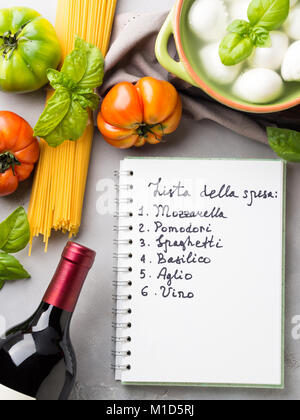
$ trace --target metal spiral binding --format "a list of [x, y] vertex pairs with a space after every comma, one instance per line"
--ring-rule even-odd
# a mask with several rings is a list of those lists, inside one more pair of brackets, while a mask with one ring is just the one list
[[[129, 179], [134, 175], [133, 171], [115, 171], [114, 175], [119, 178], [119, 182], [115, 184], [118, 195], [115, 201], [117, 208], [114, 217], [120, 221], [118, 225], [114, 227], [114, 231], [118, 237], [114, 240], [114, 246], [118, 248], [113, 257], [118, 263], [113, 267], [113, 271], [118, 278], [113, 280], [114, 293], [112, 297], [115, 304], [113, 310], [114, 319], [112, 323], [114, 334], [112, 337], [112, 342], [115, 348], [112, 351], [112, 355], [115, 359], [111, 366], [114, 371], [126, 371], [131, 369], [131, 365], [123, 362], [125, 357], [127, 362], [132, 354], [129, 348], [132, 339], [129, 333], [127, 336], [125, 331], [129, 332], [132, 325], [128, 318], [132, 314], [132, 310], [129, 306], [133, 296], [130, 293], [130, 288], [133, 284], [131, 279], [124, 280], [120, 279], [121, 274], [127, 275], [133, 272], [129, 262], [133, 257], [129, 247], [133, 245], [133, 240], [129, 237], [134, 227], [129, 223], [124, 223], [124, 219], [130, 220], [133, 216], [133, 212], [120, 210], [121, 206], [129, 206], [133, 204], [133, 199], [130, 195], [134, 187]], [[126, 251], [119, 252], [119, 246], [126, 247]], [[128, 239], [122, 237], [128, 233]], [[129, 182], [123, 182], [127, 178]], [[127, 321], [123, 321], [125, 316]], [[121, 332], [125, 333], [123, 337]]]
[[117, 267], [113, 267], [113, 272], [116, 273], [125, 273], [132, 272], [132, 267], [125, 267], [115, 266]]
[[113, 322], [112, 324], [113, 328], [118, 329], [126, 329], [131, 328], [132, 324], [128, 322], [129, 323], [121, 323]]
[[121, 295], [113, 294], [113, 300], [116, 301], [124, 301], [131, 300], [132, 298], [132, 296], [130, 295]]
[[125, 212], [127, 213], [122, 213], [116, 212], [114, 215], [114, 217], [118, 219], [123, 218], [128, 218], [133, 217], [133, 213]]
[[130, 225], [126, 225], [128, 226], [114, 226], [114, 232], [127, 232], [127, 231], [129, 232], [133, 230], [133, 227]]
[[131, 342], [131, 338], [130, 336], [126, 337], [113, 336], [112, 339], [113, 342], [116, 343], [127, 343]]
[[113, 258], [118, 260], [121, 259], [132, 259], [133, 257], [134, 256], [130, 253], [126, 254], [128, 253], [114, 253], [113, 256]]
[[113, 286], [116, 288], [121, 287], [132, 286], [132, 281], [120, 281], [114, 280], [113, 282]]
[[114, 350], [110, 353], [112, 353], [112, 356], [117, 357], [130, 357], [131, 355], [131, 351], [116, 351]]
[[133, 243], [133, 241], [131, 240], [122, 240], [116, 239], [115, 241], [114, 239], [114, 244], [115, 246], [124, 245], [132, 245]]
[[121, 309], [113, 308], [113, 311], [112, 312], [114, 316], [121, 315], [127, 315], [132, 313], [132, 309], [130, 308], [125, 309]]
[[132, 176], [134, 175], [133, 171], [114, 171], [114, 176], [119, 178], [121, 176]]
[[126, 184], [122, 185], [120, 184], [116, 184], [116, 186], [115, 187], [117, 191], [125, 190], [125, 191], [129, 190], [133, 190], [133, 188], [134, 188], [132, 184]]
[[131, 369], [131, 365], [127, 364], [129, 365], [123, 365], [111, 364], [111, 369], [115, 371], [115, 370], [124, 371], [129, 370]]
[[118, 205], [123, 204], [132, 204], [133, 202], [133, 198], [126, 198], [122, 199], [119, 198], [115, 199], [115, 203]]

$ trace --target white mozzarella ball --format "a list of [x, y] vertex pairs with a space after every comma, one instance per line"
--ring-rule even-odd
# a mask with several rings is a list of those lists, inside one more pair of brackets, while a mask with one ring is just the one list
[[256, 48], [255, 50], [249, 59], [248, 62], [251, 67], [267, 68], [273, 70], [279, 70], [283, 61], [285, 55], [289, 45], [289, 41], [288, 37], [284, 32], [274, 31], [270, 33], [272, 45], [270, 48]]
[[286, 81], [300, 81], [300, 40], [299, 40], [290, 45], [285, 55], [283, 62], [281, 71], [283, 79]]
[[243, 64], [239, 64], [232, 66], [225, 66], [221, 61], [219, 54], [219, 43], [215, 43], [207, 46], [203, 48], [200, 52], [200, 59], [203, 67], [209, 79], [219, 84], [224, 85], [232, 84], [237, 77], [241, 70]]
[[221, 0], [196, 0], [193, 4], [190, 10], [189, 15], [189, 24], [191, 28], [198, 37], [204, 41], [216, 41], [221, 39], [224, 35], [226, 31], [228, 24], [228, 14], [224, 2]]
[[229, 7], [229, 13], [231, 20], [239, 19], [248, 20], [248, 18], [247, 13], [250, 2], [250, 0], [234, 0], [230, 2]]
[[284, 29], [288, 36], [294, 40], [300, 40], [300, 6], [296, 6], [295, 8], [291, 10], [288, 18], [284, 24]]
[[281, 77], [273, 70], [261, 68], [258, 68], [249, 70], [240, 76], [235, 83], [233, 89], [234, 94], [247, 102], [257, 104], [265, 104], [273, 102], [282, 95], [284, 87]]

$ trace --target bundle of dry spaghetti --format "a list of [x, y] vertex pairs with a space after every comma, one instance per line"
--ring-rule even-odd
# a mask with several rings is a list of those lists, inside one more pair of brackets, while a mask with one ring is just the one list
[[[44, 235], [45, 251], [47, 251], [48, 243], [52, 230], [68, 232], [70, 237], [78, 233], [81, 222], [82, 210], [89, 164], [94, 131], [93, 119], [91, 114], [89, 123], [83, 136], [75, 142], [67, 141], [57, 148], [50, 147], [45, 141], [41, 140], [41, 153], [35, 176], [28, 214], [31, 230], [31, 247], [34, 236]], [[64, 57], [73, 50], [76, 35], [99, 48], [105, 56], [109, 46], [111, 32], [114, 18], [117, 0], [58, 0], [56, 26], [56, 30], [61, 43]]]

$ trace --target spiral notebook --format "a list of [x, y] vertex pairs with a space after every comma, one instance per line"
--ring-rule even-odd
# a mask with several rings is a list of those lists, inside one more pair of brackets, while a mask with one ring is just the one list
[[279, 160], [219, 160], [127, 158], [121, 162], [119, 177], [117, 259], [114, 299], [116, 303], [114, 366], [116, 370], [116, 379], [127, 385], [185, 385], [284, 388], [284, 277], [285, 163]]

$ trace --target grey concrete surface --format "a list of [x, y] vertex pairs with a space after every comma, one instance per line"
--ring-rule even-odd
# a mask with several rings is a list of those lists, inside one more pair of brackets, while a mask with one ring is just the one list
[[[300, 239], [300, 165], [292, 164], [288, 166], [287, 246], [286, 309], [286, 388], [282, 391], [267, 390], [148, 387], [125, 387], [115, 382], [110, 367], [111, 361], [111, 318], [112, 300], [113, 230], [114, 220], [111, 215], [101, 216], [97, 213], [96, 206], [101, 193], [96, 186], [101, 179], [112, 179], [113, 170], [118, 169], [120, 160], [126, 156], [167, 156], [250, 158], [271, 158], [275, 156], [268, 147], [239, 136], [210, 122], [195, 124], [184, 120], [177, 133], [169, 137], [169, 141], [161, 146], [154, 147], [148, 146], [140, 150], [120, 151], [108, 146], [97, 134], [94, 141], [81, 229], [77, 241], [97, 250], [98, 255], [95, 265], [86, 283], [73, 319], [71, 334], [78, 360], [78, 374], [76, 386], [72, 395], [73, 400], [120, 399], [136, 400], [151, 399], [161, 400], [170, 399], [200, 400], [205, 399], [300, 399], [300, 340], [292, 339], [292, 320], [296, 315], [300, 315], [300, 260], [299, 255]], [[48, 254], [43, 253], [42, 239], [34, 241], [33, 254], [29, 259], [26, 250], [17, 255], [32, 275], [31, 279], [6, 285], [0, 293], [0, 316], [5, 316], [8, 328], [31, 315], [38, 305], [56, 267], [67, 238], [58, 233], [51, 238]], [[23, 96], [0, 94], [0, 109], [10, 109], [23, 115], [33, 125], [44, 103], [44, 92]], [[0, 199], [0, 219], [6, 217], [18, 206], [22, 205], [27, 208], [30, 196], [31, 180], [22, 184], [18, 192], [10, 197]], [[118, 12], [162, 10], [168, 9], [173, 4], [173, 0], [120, 0]], [[43, 2], [36, 0], [20, 0], [11, 4], [25, 4], [44, 8], [44, 13], [50, 17], [55, 15], [55, 1]], [[7, 0], [0, 0], [0, 7], [7, 6]]]

